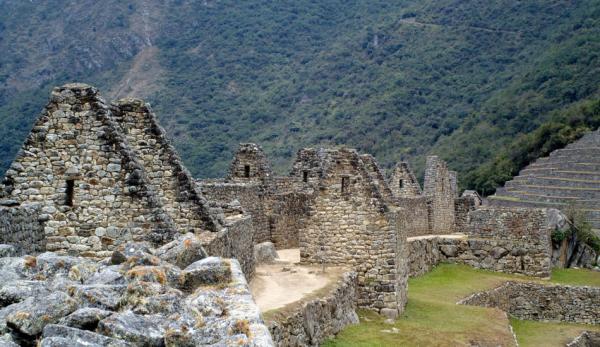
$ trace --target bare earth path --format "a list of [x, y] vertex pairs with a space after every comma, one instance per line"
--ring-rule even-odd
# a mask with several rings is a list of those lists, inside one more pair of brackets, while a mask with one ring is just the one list
[[270, 310], [281, 308], [291, 303], [297, 302], [340, 278], [341, 274], [344, 272], [342, 268], [336, 267], [327, 267], [324, 274], [319, 266], [307, 266], [298, 264], [300, 260], [299, 249], [287, 249], [278, 251], [280, 258], [276, 263], [270, 264], [262, 264], [258, 266], [255, 276], [251, 282], [250, 287], [255, 300], [263, 313]]

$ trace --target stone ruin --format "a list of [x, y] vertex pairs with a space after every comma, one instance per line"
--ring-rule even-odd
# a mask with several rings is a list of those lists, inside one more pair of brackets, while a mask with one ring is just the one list
[[[194, 180], [179, 158], [147, 104], [135, 98], [106, 103], [95, 88], [81, 84], [70, 84], [53, 89], [52, 97], [3, 180], [0, 204], [0, 243], [12, 244], [12, 256], [3, 260], [11, 270], [9, 286], [0, 287], [0, 331], [17, 343], [36, 337], [47, 347], [93, 335], [101, 346], [107, 337], [125, 345], [151, 335], [155, 344], [180, 345], [199, 343], [217, 344], [235, 340], [252, 345], [317, 345], [327, 337], [318, 331], [334, 334], [355, 320], [354, 307], [369, 308], [393, 319], [403, 312], [407, 300], [407, 277], [424, 273], [440, 262], [458, 262], [485, 269], [548, 277], [552, 266], [551, 232], [557, 227], [555, 212], [539, 209], [482, 207], [482, 198], [469, 190], [458, 196], [456, 175], [438, 156], [427, 157], [423, 190], [407, 163], [399, 163], [387, 179], [374, 158], [351, 149], [300, 149], [288, 176], [275, 176], [261, 147], [255, 144], [241, 144], [224, 179]], [[255, 264], [254, 247], [269, 241], [278, 249], [299, 248], [302, 264], [330, 264], [346, 267], [349, 272], [323, 305], [315, 302], [288, 316], [284, 325], [269, 324], [272, 341], [248, 292], [247, 283], [254, 275]], [[51, 294], [71, 309], [54, 313], [48, 322], [19, 321], [14, 312], [45, 312], [50, 309], [29, 299]], [[83, 327], [67, 323], [82, 315], [87, 319], [98, 308], [104, 316]], [[149, 289], [143, 293], [134, 293], [137, 287]], [[2, 300], [4, 294], [13, 299]]]

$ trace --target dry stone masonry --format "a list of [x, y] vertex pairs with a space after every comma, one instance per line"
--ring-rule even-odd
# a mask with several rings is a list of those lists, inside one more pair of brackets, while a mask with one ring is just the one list
[[304, 303], [290, 314], [276, 316], [269, 324], [269, 329], [276, 345], [281, 346], [318, 346], [328, 338], [333, 336], [349, 324], [356, 324], [360, 321], [355, 311], [357, 295], [357, 278], [356, 273], [345, 273], [342, 278], [328, 294], [321, 298]]
[[459, 304], [474, 305], [488, 307], [497, 307], [517, 318], [526, 320], [555, 321], [578, 323], [600, 324], [600, 287], [580, 287], [560, 285], [548, 285], [525, 282], [508, 282], [492, 290], [474, 294], [460, 301]]

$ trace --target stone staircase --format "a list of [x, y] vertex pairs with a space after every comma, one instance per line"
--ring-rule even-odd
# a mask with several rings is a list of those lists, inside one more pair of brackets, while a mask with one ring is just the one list
[[505, 186], [497, 189], [496, 194], [488, 198], [490, 205], [500, 206], [551, 207], [565, 209], [572, 205], [583, 211], [594, 229], [600, 232], [600, 129], [585, 135], [580, 139], [562, 149], [556, 150], [547, 157], [540, 158], [522, 170], [512, 181], [506, 182]]

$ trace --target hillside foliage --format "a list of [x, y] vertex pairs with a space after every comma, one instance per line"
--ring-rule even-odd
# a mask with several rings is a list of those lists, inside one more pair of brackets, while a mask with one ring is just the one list
[[238, 142], [257, 142], [266, 149], [277, 171], [285, 173], [300, 147], [347, 145], [375, 155], [387, 170], [400, 160], [409, 160], [420, 176], [426, 154], [440, 154], [459, 175], [461, 185], [489, 193], [532, 159], [580, 136], [585, 129], [596, 127], [600, 80], [600, 3], [592, 1], [533, 0], [529, 1], [439, 0], [364, 1], [314, 0], [249, 1], [217, 0], [58, 1], [31, 2], [5, 0], [0, 2], [0, 91], [1, 142], [0, 169], [6, 169], [47, 98], [50, 86], [73, 80], [95, 84], [112, 97], [129, 95], [123, 85], [131, 82], [136, 93], [150, 101], [191, 171], [198, 177], [223, 176]]

